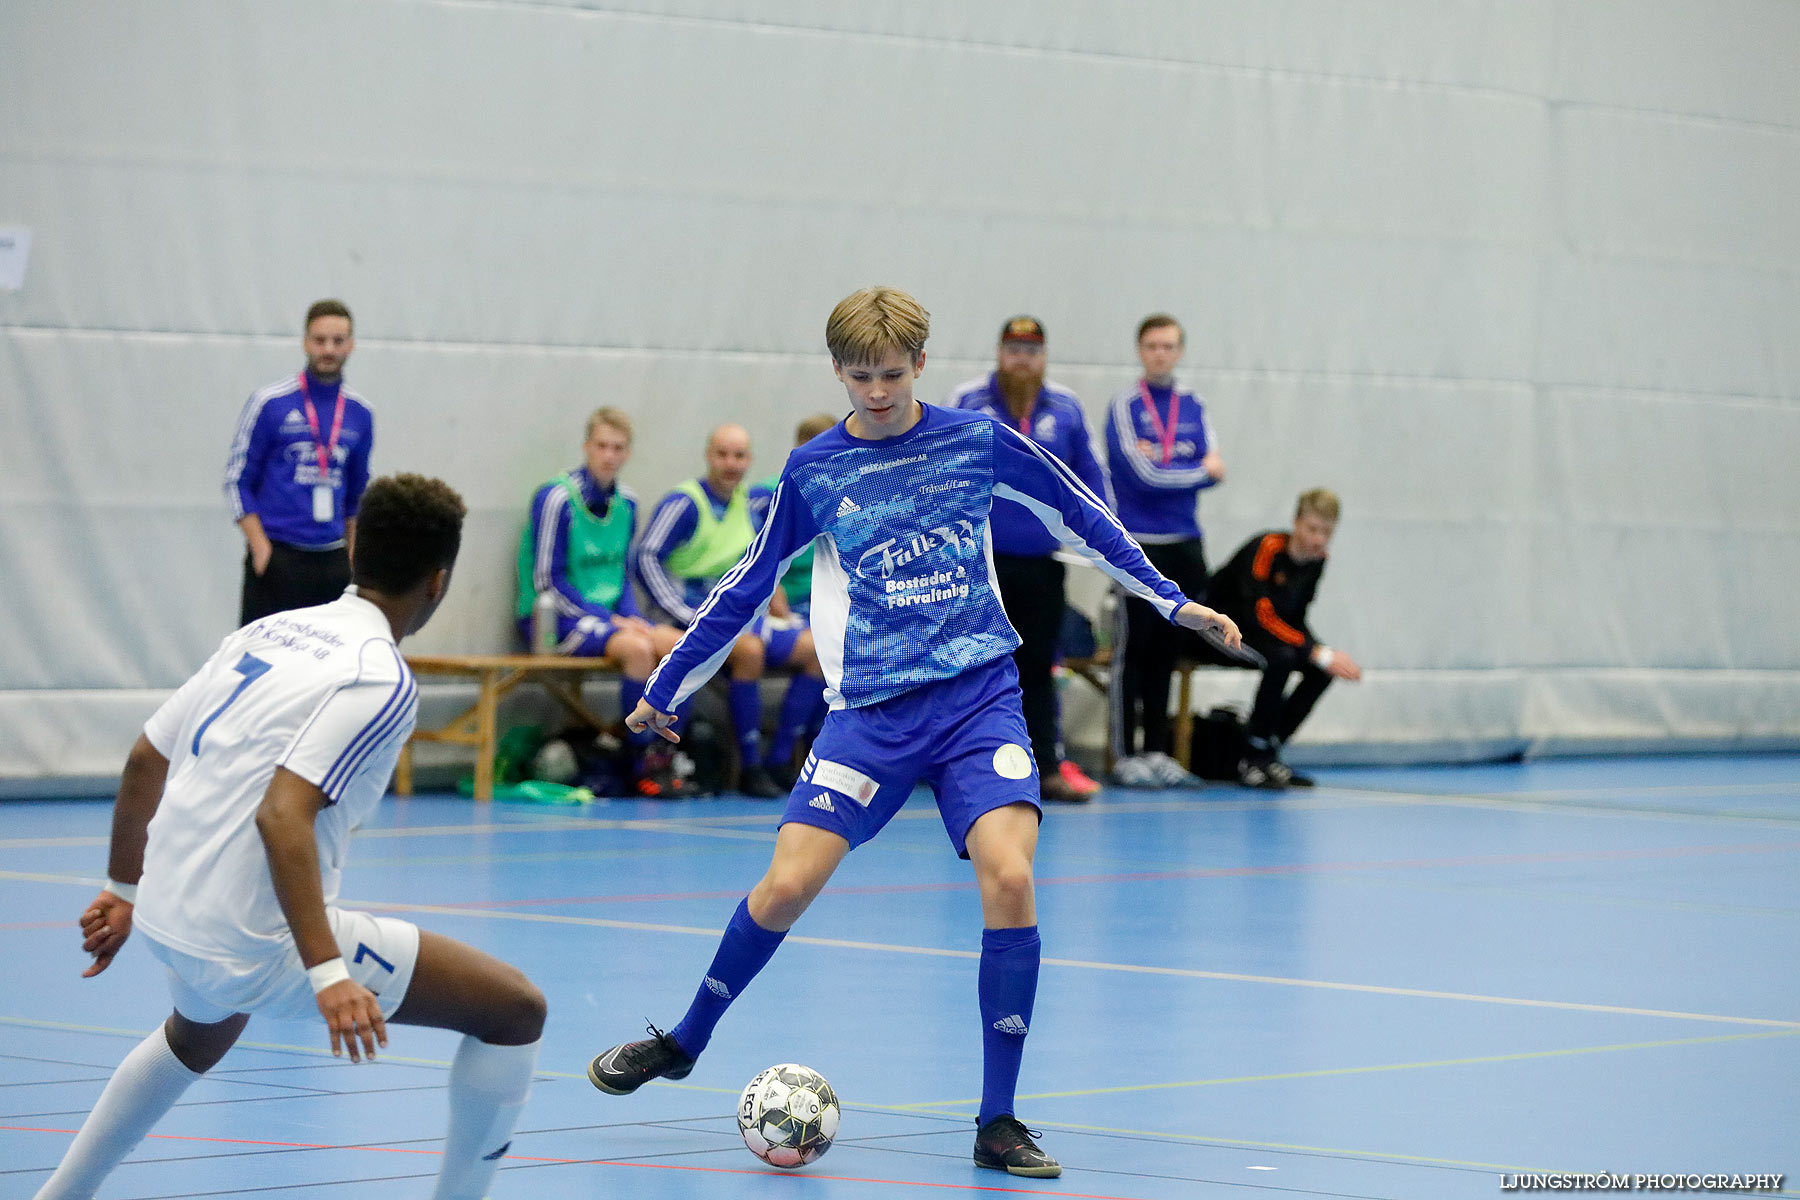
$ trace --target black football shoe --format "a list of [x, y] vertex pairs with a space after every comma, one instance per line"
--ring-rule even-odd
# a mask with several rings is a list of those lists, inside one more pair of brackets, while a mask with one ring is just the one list
[[778, 799], [787, 797], [790, 790], [780, 786], [765, 767], [757, 767], [741, 771], [737, 789], [741, 794], [754, 799]]
[[974, 1143], [973, 1160], [978, 1167], [1005, 1171], [1012, 1175], [1043, 1178], [1056, 1178], [1063, 1172], [1060, 1164], [1041, 1150], [1033, 1139], [1036, 1135], [1010, 1114], [1002, 1114], [978, 1129]]
[[618, 1045], [594, 1058], [588, 1067], [587, 1076], [595, 1088], [612, 1095], [628, 1095], [652, 1079], [663, 1077], [675, 1080], [683, 1079], [691, 1073], [695, 1062], [668, 1034], [651, 1025], [646, 1030], [652, 1035], [649, 1039]]

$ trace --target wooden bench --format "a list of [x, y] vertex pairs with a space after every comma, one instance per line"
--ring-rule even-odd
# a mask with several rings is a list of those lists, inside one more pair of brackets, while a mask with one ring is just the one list
[[583, 703], [581, 689], [587, 675], [616, 673], [602, 659], [514, 654], [487, 655], [407, 655], [407, 661], [415, 676], [422, 679], [445, 677], [475, 681], [478, 691], [475, 703], [442, 726], [434, 729], [417, 728], [400, 754], [393, 779], [396, 794], [412, 794], [412, 747], [415, 742], [445, 743], [475, 747], [474, 799], [489, 802], [493, 793], [493, 765], [498, 739], [496, 716], [500, 699], [527, 681], [541, 686], [573, 717], [600, 732], [608, 726]]
[[[1176, 709], [1172, 724], [1173, 756], [1184, 770], [1191, 769], [1192, 740], [1194, 716], [1192, 710], [1194, 672], [1199, 669], [1216, 666], [1241, 666], [1246, 664], [1228, 664], [1198, 661], [1182, 658], [1177, 661], [1174, 670], [1177, 690]], [[1061, 665], [1110, 698], [1112, 650], [1107, 647], [1090, 658], [1065, 658]], [[1114, 765], [1115, 753], [1109, 736], [1104, 753], [1104, 769], [1110, 775]]]

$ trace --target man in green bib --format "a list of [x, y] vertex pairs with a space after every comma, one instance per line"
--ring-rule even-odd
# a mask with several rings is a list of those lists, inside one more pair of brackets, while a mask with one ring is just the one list
[[[584, 464], [537, 488], [519, 547], [517, 618], [527, 645], [532, 645], [533, 607], [539, 596], [550, 597], [555, 611], [554, 643], [557, 654], [601, 658], [620, 670], [622, 711], [629, 713], [641, 698], [648, 674], [679, 638], [679, 630], [653, 625], [642, 616], [627, 571], [636, 528], [637, 496], [618, 482], [618, 475], [631, 453], [632, 429], [629, 417], [617, 408], [601, 407], [588, 418], [583, 444]], [[649, 737], [633, 734], [633, 745], [647, 746]]]
[[[792, 561], [780, 581], [780, 589], [790, 612], [810, 619], [813, 554], [813, 547], [809, 546]], [[796, 427], [795, 446], [801, 446], [835, 426], [839, 418], [827, 413], [819, 413], [803, 419]], [[772, 493], [779, 478], [779, 472], [763, 480], [757, 485]], [[822, 705], [815, 718], [822, 721], [825, 711]]]
[[[762, 526], [773, 492], [745, 482], [751, 460], [750, 437], [742, 425], [724, 424], [712, 431], [706, 443], [706, 475], [678, 486], [657, 505], [632, 558], [651, 605], [671, 624], [685, 628], [704, 605], [715, 584], [738, 563]], [[789, 613], [784, 595], [777, 591], [768, 615], [734, 644], [727, 659], [729, 705], [738, 740], [741, 767], [738, 790], [758, 798], [785, 798], [792, 779], [792, 758], [797, 741], [823, 697], [824, 681], [805, 620]], [[760, 680], [766, 667], [790, 667], [794, 673], [769, 745], [762, 746]]]

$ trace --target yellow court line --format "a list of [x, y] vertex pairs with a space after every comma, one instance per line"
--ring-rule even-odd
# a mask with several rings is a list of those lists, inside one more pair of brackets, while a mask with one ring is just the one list
[[[1034, 1123], [1050, 1129], [1134, 1137], [1164, 1142], [1347, 1157], [1365, 1160], [1511, 1172], [1543, 1171], [1548, 1169], [1388, 1152], [1175, 1133], [1164, 1130], [1146, 1130], [1034, 1119]], [[149, 1031], [0, 1016], [0, 1024], [54, 1030], [135, 1037], [148, 1037]], [[331, 1057], [324, 1048], [273, 1043], [239, 1041], [236, 1048], [287, 1051], [315, 1057]], [[1740, 1035], [1641, 1044], [1645, 1046], [1690, 1044], [1788, 1036], [1784, 1033]], [[737, 1089], [706, 1087], [666, 1080], [653, 1080], [650, 1085], [720, 1095], [736, 1095]], [[402, 1057], [383, 1053], [376, 1061], [449, 1069], [450, 1061]], [[887, 1105], [858, 1103], [852, 1107], [904, 1115], [934, 1106], [930, 1104]], [[537, 1077], [585, 1079], [585, 1073], [536, 1070]], [[1546, 1053], [1574, 1054], [1640, 1047], [1620, 1045]], [[1296, 1073], [1290, 1076], [1247, 1077], [1243, 1080], [1201, 1081], [1223, 1083], [1299, 1077], [1310, 1073]], [[1546, 1056], [1542, 1053], [1466, 1060], [1476, 1062]], [[1361, 1070], [1384, 1070], [1440, 1064], [1402, 1064]], [[1050, 1093], [1020, 1098], [1034, 1099], [1091, 1093]], [[939, 1105], [979, 1104], [975, 1101], [934, 1102]], [[1792, 1196], [1800, 1194], [1784, 1190], [1773, 1195]], [[1097, 1089], [1099, 1093], [1132, 1089]], [[1349, 1073], [1357, 1068], [1341, 1072], [1321, 1072], [1309, 1074]]]
[[[1559, 1173], [1561, 1169], [1446, 1158], [1384, 1151], [1376, 1151], [1196, 1135], [1171, 1134], [1166, 1131], [1144, 1130], [1041, 1120], [1034, 1118], [1031, 1125], [1050, 1129], [1134, 1137], [1234, 1148], [1354, 1158], [1366, 1160], [1519, 1173]], [[1758, 1194], [1780, 1196], [1797, 1196], [1800, 1192], [1785, 1190]]]
[[1662, 807], [1638, 807], [1594, 801], [1543, 799], [1537, 793], [1420, 793], [1374, 788], [1352, 790], [1378, 804], [1393, 806], [1409, 805], [1613, 819], [1633, 819], [1672, 822], [1704, 821], [1731, 824], [1768, 825], [1790, 828], [1797, 823], [1795, 818], [1760, 813]]
[[[1800, 1031], [1774, 1031], [1571, 1048], [1452, 1059], [1321, 1069], [1260, 1075], [1130, 1085], [1019, 1095], [1019, 1100], [1042, 1100], [1295, 1080], [1513, 1062], [1594, 1054], [1714, 1044], [1798, 1036]], [[902, 1111], [979, 1105], [980, 1098], [915, 1103], [898, 1106]]]

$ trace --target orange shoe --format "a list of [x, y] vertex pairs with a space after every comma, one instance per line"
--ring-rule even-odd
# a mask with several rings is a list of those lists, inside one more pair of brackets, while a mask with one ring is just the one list
[[1103, 790], [1101, 785], [1083, 772], [1075, 762], [1065, 759], [1059, 765], [1059, 774], [1069, 787], [1083, 798], [1090, 798], [1098, 794]]

